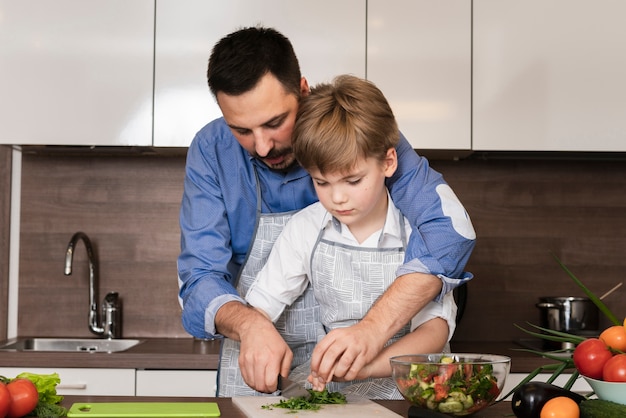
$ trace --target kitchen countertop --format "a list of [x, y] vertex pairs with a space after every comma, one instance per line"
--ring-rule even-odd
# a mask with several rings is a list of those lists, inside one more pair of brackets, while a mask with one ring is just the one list
[[[229, 398], [186, 398], [154, 397], [126, 397], [82, 396], [65, 396], [62, 405], [68, 408], [75, 402], [217, 402], [221, 413], [221, 417], [236, 418], [247, 418]], [[512, 416], [512, 412], [510, 402], [501, 402], [473, 415], [472, 418], [500, 418]], [[395, 401], [381, 400], [376, 402], [406, 418], [408, 415], [409, 403], [405, 401]], [[291, 416], [287, 414], [284, 416]]]
[[[64, 352], [36, 352], [0, 351], [0, 367], [47, 367], [112, 368], [200, 370], [216, 370], [218, 363], [220, 340], [200, 340], [189, 338], [138, 338], [144, 341], [128, 350], [116, 353]], [[514, 350], [522, 346], [513, 342], [500, 342], [468, 343], [456, 342], [451, 345], [454, 352], [502, 354], [512, 358], [511, 373], [529, 373], [537, 367], [552, 362], [534, 354]], [[160, 402], [188, 402], [211, 401], [218, 402], [223, 417], [246, 417], [228, 398], [182, 398], [146, 397], [74, 396], [66, 395], [63, 405], [69, 408], [74, 402], [141, 402], [145, 401]], [[501, 402], [473, 415], [473, 418], [500, 418], [512, 416], [510, 402]], [[404, 417], [408, 417], [409, 402], [403, 401], [376, 401], [380, 404]]]
[[164, 369], [183, 370], [187, 369], [208, 370], [217, 370], [220, 346], [220, 340], [201, 340], [190, 338], [136, 338], [142, 340], [141, 343], [125, 351], [112, 353], [94, 352], [54, 352], [0, 351], [0, 367], [57, 367], [104, 368]]
[[[16, 351], [0, 351], [0, 367], [9, 367], [13, 366], [26, 367], [69, 367], [92, 368], [118, 368], [192, 370], [217, 370], [220, 345], [220, 340], [201, 340], [190, 338], [140, 338], [143, 342], [123, 352], [109, 353], [87, 352], [38, 352]], [[452, 342], [452, 352], [501, 354], [512, 358], [511, 367], [511, 373], [528, 373], [540, 366], [555, 362], [530, 353], [517, 350], [523, 347], [515, 342]]]

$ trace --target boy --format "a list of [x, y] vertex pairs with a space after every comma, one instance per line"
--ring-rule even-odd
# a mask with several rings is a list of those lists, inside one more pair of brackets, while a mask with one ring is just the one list
[[[412, 228], [395, 206], [385, 185], [385, 180], [394, 174], [398, 164], [396, 150], [400, 135], [391, 108], [378, 88], [366, 80], [345, 75], [336, 78], [332, 84], [323, 84], [314, 88], [308, 96], [302, 99], [296, 119], [292, 141], [294, 154], [298, 162], [311, 176], [319, 200], [293, 216], [277, 240], [265, 265], [247, 292], [246, 300], [273, 321], [305, 291], [309, 283], [320, 306], [321, 321], [328, 333], [319, 343], [333, 339], [333, 330], [351, 326], [360, 321], [396, 278], [396, 269], [403, 263], [406, 244]], [[391, 378], [390, 356], [401, 354], [443, 351], [454, 332], [456, 309], [452, 294], [448, 293], [440, 304], [432, 301], [395, 335], [375, 358], [360, 371], [355, 381], [338, 383], [321, 380], [312, 375], [307, 378], [315, 390], [321, 390], [329, 383], [329, 389], [358, 394], [373, 399], [394, 399], [400, 397]], [[300, 366], [291, 375], [296, 378], [306, 369]]]

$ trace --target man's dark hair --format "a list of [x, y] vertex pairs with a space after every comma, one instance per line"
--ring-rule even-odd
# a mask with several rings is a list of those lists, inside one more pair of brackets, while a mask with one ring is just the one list
[[244, 28], [230, 34], [226, 36], [216, 43], [210, 55], [207, 76], [209, 87], [213, 95], [217, 97], [218, 92], [236, 96], [252, 90], [263, 76], [269, 72], [277, 78], [288, 92], [300, 97], [300, 86], [301, 74], [298, 61], [290, 40], [274, 29], [257, 26]]

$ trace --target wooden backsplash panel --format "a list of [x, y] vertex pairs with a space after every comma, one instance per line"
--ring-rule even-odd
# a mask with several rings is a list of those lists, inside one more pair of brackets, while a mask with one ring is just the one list
[[[515, 328], [512, 324], [539, 323], [539, 311], [535, 304], [540, 296], [583, 296], [582, 292], [560, 268], [550, 253], [557, 255], [591, 290], [600, 295], [622, 281], [626, 265], [626, 162], [603, 160], [558, 160], [502, 159], [488, 160], [471, 159], [458, 162], [433, 160], [432, 166], [443, 173], [469, 212], [478, 236], [476, 248], [467, 267], [476, 277], [469, 285], [469, 300], [465, 316], [455, 335], [457, 341], [503, 340], [528, 337]], [[626, 317], [625, 285], [604, 300], [618, 317]], [[601, 327], [609, 324], [602, 317]]]
[[[100, 260], [100, 299], [109, 290], [119, 291], [124, 300], [125, 334], [135, 336], [187, 336], [180, 324], [180, 310], [177, 300], [176, 259], [179, 249], [178, 215], [184, 174], [184, 157], [140, 156], [89, 156], [27, 155], [23, 159], [22, 221], [20, 267], [19, 334], [87, 336], [87, 269], [84, 250], [80, 243], [75, 255], [73, 276], [63, 276], [63, 264], [66, 245], [74, 231], [83, 230], [92, 238]], [[469, 299], [465, 315], [455, 335], [456, 341], [499, 341], [525, 337], [513, 324], [538, 323], [540, 311], [534, 306], [540, 296], [583, 295], [558, 266], [550, 254], [557, 254], [596, 294], [601, 294], [621, 281], [626, 265], [626, 165], [625, 161], [561, 160], [496, 160], [468, 159], [459, 161], [432, 161], [432, 166], [443, 174], [470, 213], [479, 238], [467, 268], [476, 276], [469, 286]], [[626, 285], [604, 300], [618, 316], [626, 317]]]
[[86, 254], [82, 241], [77, 244], [71, 277], [63, 275], [66, 246], [75, 231], [83, 231], [90, 237], [99, 261], [99, 303], [108, 291], [118, 291], [123, 301], [124, 335], [144, 337], [188, 337], [180, 323], [180, 309], [178, 305], [176, 259], [180, 248], [178, 217], [184, 174], [184, 157], [106, 156], [69, 156], [24, 154], [23, 159], [21, 247], [20, 258], [20, 289], [18, 330], [20, 335], [49, 335], [90, 336], [87, 326], [88, 300], [88, 275]]

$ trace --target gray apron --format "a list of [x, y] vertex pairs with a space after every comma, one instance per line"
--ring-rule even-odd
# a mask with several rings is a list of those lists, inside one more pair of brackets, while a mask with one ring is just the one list
[[[286, 308], [276, 322], [275, 327], [293, 352], [292, 369], [308, 361], [317, 342], [324, 334], [324, 330], [319, 319], [319, 306], [314, 296], [310, 285], [305, 292], [290, 306]], [[236, 287], [240, 295], [245, 296], [249, 288], [264, 265], [277, 238], [290, 218], [296, 211], [283, 213], [261, 214], [260, 204], [261, 200], [260, 189], [257, 182], [257, 194], [258, 198], [257, 213], [257, 224], [254, 238], [239, 276]], [[268, 395], [254, 390], [245, 383], [241, 374], [238, 362], [240, 343], [225, 337], [222, 342], [218, 378], [218, 387], [217, 396], [221, 397], [244, 396], [261, 396]]]
[[[321, 231], [311, 261], [311, 281], [314, 294], [320, 305], [321, 321], [328, 330], [347, 327], [355, 324], [365, 316], [375, 302], [396, 279], [396, 270], [404, 261], [406, 242], [403, 216], [401, 219], [402, 240], [404, 247], [392, 248], [367, 248], [341, 244], [323, 239]], [[355, 394], [371, 399], [402, 399], [392, 378], [370, 378], [362, 380], [346, 382], [331, 382], [326, 385], [329, 391], [339, 391], [345, 394]], [[310, 372], [310, 361], [295, 369], [290, 377], [294, 380], [303, 382]], [[391, 344], [410, 332], [410, 322], [395, 335], [385, 345]]]

